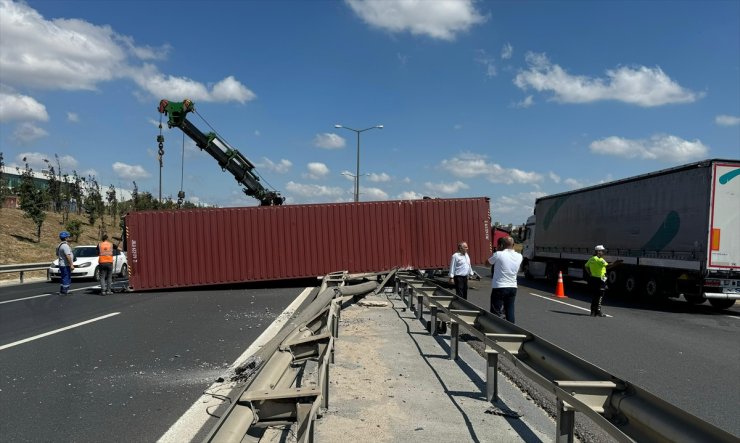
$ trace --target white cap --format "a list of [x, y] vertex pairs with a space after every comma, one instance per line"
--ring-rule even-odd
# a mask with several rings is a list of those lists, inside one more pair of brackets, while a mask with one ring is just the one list
[[607, 249], [602, 245], [598, 245], [594, 248], [595, 250], [596, 251], [604, 251]]

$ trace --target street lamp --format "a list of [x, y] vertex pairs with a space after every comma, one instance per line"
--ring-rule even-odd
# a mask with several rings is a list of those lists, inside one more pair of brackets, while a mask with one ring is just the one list
[[378, 125], [359, 130], [344, 126], [340, 124], [335, 124], [334, 127], [337, 128], [343, 128], [348, 130], [353, 131], [357, 134], [357, 159], [355, 179], [355, 183], [354, 202], [359, 202], [359, 193], [360, 161], [360, 133], [373, 129], [383, 129], [383, 125]]

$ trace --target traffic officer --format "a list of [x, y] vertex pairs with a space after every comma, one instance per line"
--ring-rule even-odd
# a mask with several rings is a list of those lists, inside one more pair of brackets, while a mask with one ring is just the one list
[[606, 315], [602, 313], [601, 307], [604, 295], [607, 288], [607, 278], [606, 274], [607, 270], [622, 263], [622, 260], [618, 260], [610, 264], [603, 258], [606, 248], [602, 245], [597, 245], [594, 249], [594, 255], [585, 263], [585, 270], [588, 276], [588, 282], [592, 291], [591, 316], [605, 317]]

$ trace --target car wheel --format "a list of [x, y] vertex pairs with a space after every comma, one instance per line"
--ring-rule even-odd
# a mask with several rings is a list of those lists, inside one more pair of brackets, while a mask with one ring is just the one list
[[628, 296], [636, 296], [638, 292], [638, 281], [636, 275], [630, 274], [625, 277], [624, 283], [624, 287], [625, 291]]
[[96, 267], [94, 271], [93, 278], [94, 280], [99, 281], [100, 279], [100, 274], [99, 267]]
[[124, 278], [128, 278], [128, 269], [127, 264], [123, 264], [121, 268], [120, 277]]
[[646, 279], [644, 291], [645, 289], [645, 294], [649, 297], [656, 297], [661, 295], [662, 291], [657, 277], [650, 277]]

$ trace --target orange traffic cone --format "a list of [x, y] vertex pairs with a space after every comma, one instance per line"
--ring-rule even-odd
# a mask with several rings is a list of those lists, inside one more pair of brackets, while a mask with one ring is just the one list
[[563, 280], [562, 271], [559, 271], [558, 278], [557, 286], [556, 287], [555, 296], [559, 298], [567, 298], [567, 297], [564, 293], [564, 285]]

